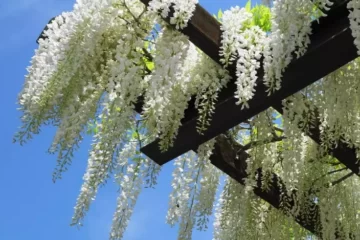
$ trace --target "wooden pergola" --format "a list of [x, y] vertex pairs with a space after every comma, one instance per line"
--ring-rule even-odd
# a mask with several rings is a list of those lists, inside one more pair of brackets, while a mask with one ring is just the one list
[[[245, 184], [244, 180], [248, 175], [246, 171], [246, 160], [250, 156], [242, 150], [242, 146], [223, 133], [271, 107], [283, 114], [282, 100], [296, 93], [358, 57], [348, 18], [349, 12], [346, 6], [348, 1], [342, 0], [334, 2], [330, 10], [325, 12], [327, 16], [313, 22], [312, 27], [311, 43], [306, 53], [301, 58], [295, 58], [286, 69], [283, 75], [281, 89], [269, 96], [263, 82], [264, 73], [262, 69], [258, 72], [258, 78], [255, 95], [249, 102], [249, 108], [242, 109], [236, 104], [237, 100], [234, 95], [236, 74], [234, 65], [228, 68], [233, 80], [220, 93], [210, 125], [203, 134], [199, 134], [196, 129], [197, 119], [197, 112], [191, 99], [173, 146], [165, 152], [161, 152], [159, 148], [159, 139], [143, 147], [141, 151], [160, 165], [164, 164], [190, 150], [196, 150], [198, 146], [217, 136], [214, 152], [210, 159], [214, 165], [241, 184]], [[220, 23], [201, 6], [197, 5], [195, 12], [188, 25], [181, 32], [189, 37], [190, 41], [220, 65], [220, 58], [219, 54], [221, 37]], [[281, 192], [286, 192], [284, 183], [276, 174], [272, 172], [272, 183], [268, 190], [264, 190], [261, 183], [262, 169], [257, 169], [258, 178], [257, 185], [253, 190], [255, 194], [276, 208], [290, 214], [297, 201], [297, 194], [295, 190], [290, 195], [281, 197]], [[308, 204], [311, 212], [300, 211], [302, 215], [293, 216], [296, 222], [303, 227], [316, 235], [321, 235], [320, 217], [319, 208], [314, 202], [309, 200]], [[339, 144], [327, 153], [335, 157], [355, 174], [359, 175], [360, 165], [357, 158], [355, 149], [348, 147], [345, 143], [339, 142]], [[305, 133], [317, 143], [320, 144], [320, 125], [319, 120], [311, 123], [309, 131]], [[150, 0], [141, 0], [147, 6]]]
[[[269, 96], [263, 82], [263, 70], [259, 70], [255, 96], [249, 102], [249, 108], [242, 108], [236, 104], [237, 100], [234, 95], [236, 74], [235, 65], [228, 68], [233, 80], [220, 92], [212, 119], [208, 128], [202, 135], [198, 133], [196, 127], [198, 114], [194, 104], [194, 99], [191, 100], [173, 146], [165, 152], [161, 152], [159, 148], [159, 139], [141, 148], [142, 152], [160, 165], [162, 165], [183, 154], [190, 150], [196, 150], [198, 146], [216, 137], [215, 149], [210, 161], [218, 168], [241, 184], [245, 184], [245, 180], [248, 175], [246, 171], [246, 160], [249, 156], [240, 144], [236, 142], [226, 134], [228, 130], [271, 107], [283, 114], [282, 100], [296, 93], [358, 57], [348, 18], [349, 12], [346, 6], [349, 0], [336, 0], [329, 11], [325, 12], [327, 16], [313, 22], [312, 27], [311, 43], [306, 53], [301, 58], [295, 58], [283, 73], [282, 88]], [[197, 5], [193, 16], [185, 29], [180, 31], [189, 37], [190, 41], [215, 61], [221, 63], [219, 54], [221, 37], [220, 23], [201, 6]], [[272, 172], [272, 179], [270, 187], [266, 190], [262, 188], [261, 177], [257, 178], [257, 184], [253, 190], [255, 194], [276, 208], [290, 214], [297, 203], [297, 194], [296, 190], [287, 196], [281, 196], [281, 193], [286, 192], [285, 185], [281, 178]], [[357, 158], [355, 149], [344, 143], [340, 142], [334, 148], [330, 149], [328, 153], [336, 158], [354, 173], [359, 176], [360, 163]], [[308, 204], [313, 211], [305, 212], [300, 216], [293, 216], [296, 222], [303, 227], [316, 235], [321, 235], [321, 227], [316, 224], [320, 222], [319, 206], [309, 200]], [[320, 121], [316, 120], [305, 133], [320, 145]], [[136, 107], [136, 112], [141, 113], [143, 101], [141, 97]], [[257, 169], [258, 176], [262, 176], [262, 169]], [[151, 0], [141, 0], [146, 6]]]

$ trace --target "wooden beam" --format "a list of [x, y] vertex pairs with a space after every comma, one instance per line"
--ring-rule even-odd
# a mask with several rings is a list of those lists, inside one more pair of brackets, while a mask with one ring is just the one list
[[[244, 180], [249, 176], [246, 172], [246, 159], [250, 157], [245, 151], [241, 151], [241, 145], [230, 138], [222, 134], [216, 138], [215, 148], [210, 159], [213, 164], [227, 174], [232, 178], [244, 186]], [[296, 204], [297, 198], [297, 193], [294, 189], [291, 196], [284, 196], [281, 200], [280, 196], [282, 192], [287, 192], [286, 187], [280, 177], [273, 173], [271, 173], [272, 177], [272, 181], [268, 189], [264, 190], [262, 187], [261, 178], [263, 173], [261, 169], [257, 169], [257, 174], [261, 177], [256, 180], [256, 185], [253, 190], [256, 195], [270, 204], [275, 208], [289, 214]], [[309, 209], [313, 211], [300, 211], [304, 216], [293, 216], [295, 221], [304, 228], [316, 235], [321, 236], [320, 226], [317, 225], [321, 222], [320, 220], [319, 207], [309, 198]], [[284, 206], [288, 206], [288, 208], [284, 210]]]
[[45, 32], [48, 28], [48, 24], [50, 24], [54, 19], [55, 21], [55, 17], [54, 17], [50, 19], [48, 23], [42, 31], [38, 37], [36, 41], [37, 44], [39, 44], [39, 40], [45, 38], [44, 32], [45, 34]]
[[[340, 41], [348, 42], [348, 45], [342, 49], [336, 53], [344, 58], [340, 63], [334, 63], [330, 73], [339, 67], [356, 58], [357, 56], [349, 28], [349, 23], [347, 17], [348, 12], [346, 9], [347, 0], [337, 0], [332, 7], [332, 10], [328, 12], [328, 17], [321, 19], [320, 23], [314, 22], [313, 27], [313, 34], [311, 38], [312, 43], [307, 54], [311, 53], [311, 51], [323, 51], [324, 47], [319, 50], [316, 47], [326, 43], [326, 41], [334, 41], [327, 52], [331, 54], [331, 48], [336, 48], [337, 41], [330, 38], [336, 38]], [[220, 64], [219, 49], [221, 38], [220, 24], [203, 8], [199, 5], [197, 5], [194, 15], [189, 24], [182, 32], [198, 47], [214, 60]], [[358, 176], [359, 174], [360, 165], [356, 156], [356, 150], [347, 146], [347, 145], [341, 142], [337, 146], [329, 150], [329, 154], [335, 157]], [[190, 103], [182, 122], [185, 127], [190, 124], [194, 128], [194, 118], [196, 121], [197, 113], [192, 102]], [[157, 141], [141, 149], [149, 157], [154, 156], [153, 160], [160, 164], [165, 162], [155, 155], [160, 153], [157, 147]], [[317, 121], [311, 123], [308, 134], [316, 143], [321, 144], [319, 127], [320, 123]], [[222, 106], [221, 102], [233, 97], [235, 85], [230, 85], [225, 90], [220, 93], [218, 105]], [[274, 100], [271, 106], [280, 113], [283, 113], [281, 101]], [[185, 135], [184, 141], [193, 144], [193, 137]], [[165, 156], [171, 154], [171, 150], [160, 155], [169, 160], [174, 156]], [[233, 108], [239, 112], [238, 116], [245, 111], [231, 103]], [[142, 100], [140, 100], [136, 108], [139, 113], [142, 111]], [[324, 61], [319, 63], [324, 65], [333, 60], [322, 57]], [[228, 114], [232, 112], [223, 111], [224, 116], [220, 114], [219, 122]], [[288, 77], [282, 80], [287, 83], [292, 84], [292, 79]], [[144, 4], [148, 4], [151, 0], [141, 0]], [[177, 144], [180, 140], [176, 140], [173, 148], [177, 148]], [[185, 130], [189, 128], [181, 127], [180, 133]], [[232, 76], [235, 77], [235, 72], [232, 68]], [[333, 24], [337, 24], [336, 28], [332, 29]], [[313, 82], [320, 78], [313, 77]], [[196, 149], [197, 146], [193, 145], [192, 149]], [[306, 80], [299, 78], [300, 82]], [[286, 71], [292, 71], [292, 67]], [[330, 28], [330, 32], [325, 31]], [[201, 137], [197, 133], [196, 136]]]
[[[357, 57], [357, 50], [353, 43], [353, 39], [349, 25], [348, 12], [345, 2], [328, 12], [328, 16], [320, 19], [319, 22], [315, 21], [312, 25], [313, 33], [311, 36], [311, 43], [305, 55], [292, 61], [285, 71], [282, 80], [282, 88], [278, 91], [269, 96], [263, 83], [263, 71], [258, 72], [259, 77], [254, 98], [249, 101], [249, 109], [242, 109], [236, 103], [236, 98], [234, 97], [235, 85], [235, 77], [231, 83], [219, 93], [219, 99], [212, 117], [211, 125], [202, 135], [198, 134], [196, 129], [197, 117], [196, 111], [189, 111], [195, 115], [191, 116], [186, 116], [186, 120], [179, 129], [179, 133], [174, 142], [174, 146], [170, 148], [165, 152], [160, 151], [158, 145], [159, 139], [140, 149], [142, 152], [161, 165], [192, 149], [211, 139], [272, 106], [278, 104], [284, 99], [304, 88], [349, 62], [353, 60]], [[221, 34], [220, 27], [208, 12], [198, 5], [194, 15], [190, 22], [188, 27], [181, 32], [188, 35], [191, 41], [205, 53], [218, 62], [220, 61], [219, 53]], [[236, 75], [234, 69], [230, 69], [232, 76]], [[145, 3], [150, 1], [142, 0]]]
[[[340, 142], [335, 146], [335, 145], [330, 149], [328, 149], [328, 154], [329, 154], [336, 158], [354, 173], [360, 177], [360, 164], [358, 160], [355, 148], [349, 147], [346, 143]], [[308, 130], [303, 132], [306, 134], [311, 138], [312, 138], [315, 143], [321, 144], [320, 131], [320, 124], [318, 114], [315, 114], [315, 118], [314, 121], [310, 121]], [[283, 114], [283, 107], [281, 103], [271, 106], [281, 114]], [[315, 113], [318, 112], [315, 106], [314, 108]]]
[[[197, 3], [195, 11], [193, 16], [189, 22], [187, 27], [180, 31], [188, 36], [191, 42], [201, 49], [209, 56], [216, 61], [219, 57], [219, 48], [221, 39], [220, 24], [217, 20], [202, 7]], [[150, 0], [140, 0], [148, 7]], [[169, 23], [169, 19], [165, 19], [168, 21]], [[204, 50], [202, 49], [206, 49], [206, 52]]]

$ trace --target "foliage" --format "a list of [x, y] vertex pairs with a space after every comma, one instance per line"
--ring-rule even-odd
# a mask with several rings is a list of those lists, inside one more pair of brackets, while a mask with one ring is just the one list
[[[263, 31], [268, 32], [271, 30], [271, 11], [269, 7], [268, 6], [256, 4], [253, 8], [250, 0], [246, 3], [245, 8], [245, 10], [250, 13], [252, 14], [252, 19], [251, 23], [246, 26], [249, 28], [253, 26], [256, 26], [260, 27]], [[223, 15], [223, 11], [220, 9], [217, 14], [218, 15], [213, 15], [218, 21], [222, 22]]]

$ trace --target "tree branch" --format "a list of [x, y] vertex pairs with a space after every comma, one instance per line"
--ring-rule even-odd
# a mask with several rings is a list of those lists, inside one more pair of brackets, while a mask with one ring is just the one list
[[273, 137], [268, 139], [256, 141], [253, 141], [247, 144], [240, 149], [240, 151], [245, 151], [258, 146], [261, 145], [277, 142], [281, 141], [287, 138], [284, 136], [273, 136]]
[[333, 186], [342, 182], [349, 178], [353, 175], [354, 175], [354, 172], [351, 172], [346, 175], [337, 180], [332, 182], [331, 185], [332, 186]]
[[153, 61], [153, 57], [149, 51], [144, 47], [143, 46], [142, 51], [144, 51], [144, 54], [146, 58], [150, 61]]
[[284, 130], [278, 127], [274, 126], [272, 127], [277, 131], [282, 132], [280, 133], [284, 133]]
[[345, 167], [344, 168], [331, 171], [325, 174], [324, 174], [318, 178], [314, 180], [312, 185], [314, 185], [314, 183], [315, 183], [319, 180], [329, 175], [343, 171], [348, 169], [349, 168]]
[[339, 172], [349, 169], [346, 167], [343, 168], [339, 169], [328, 172], [327, 175], [329, 175]]

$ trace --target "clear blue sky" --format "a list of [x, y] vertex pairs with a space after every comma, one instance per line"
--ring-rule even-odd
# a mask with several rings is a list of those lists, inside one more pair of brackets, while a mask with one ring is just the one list
[[[84, 227], [79, 230], [69, 225], [86, 166], [87, 154], [90, 145], [89, 139], [84, 142], [81, 149], [74, 158], [73, 164], [62, 180], [53, 185], [51, 175], [55, 165], [55, 157], [46, 153], [54, 133], [54, 129], [50, 127], [45, 129], [29, 143], [22, 147], [12, 143], [12, 138], [19, 125], [19, 113], [16, 109], [16, 99], [24, 81], [25, 69], [37, 46], [35, 41], [39, 34], [50, 18], [66, 10], [71, 10], [74, 0], [0, 0], [0, 101], [1, 112], [0, 123], [1, 128], [0, 137], [0, 234], [0, 240], [20, 240], [24, 239], [35, 240], [107, 240], [117, 196], [117, 187], [109, 181], [109, 185], [101, 190], [86, 219]], [[171, 163], [164, 167], [159, 180], [159, 184], [155, 190], [146, 190], [142, 192], [124, 239], [129, 240], [167, 240], [176, 239], [177, 229], [164, 224], [168, 203], [168, 196], [171, 190], [170, 184], [172, 167]], [[211, 13], [216, 13], [219, 8], [226, 9], [236, 5], [243, 6], [246, 0], [200, 0], [201, 4]], [[212, 239], [212, 225], [208, 232], [195, 233], [193, 239]]]

